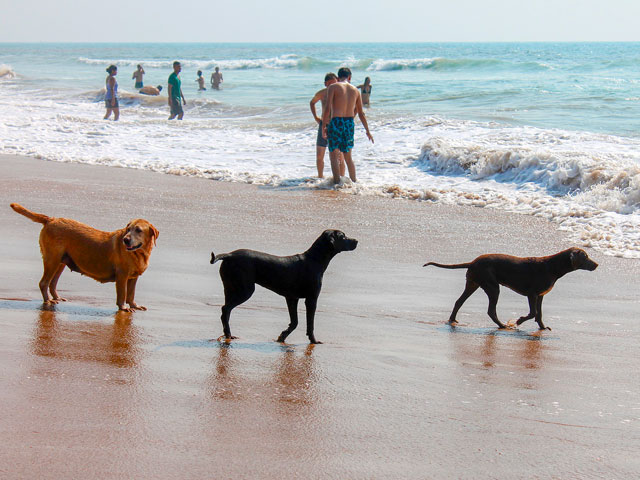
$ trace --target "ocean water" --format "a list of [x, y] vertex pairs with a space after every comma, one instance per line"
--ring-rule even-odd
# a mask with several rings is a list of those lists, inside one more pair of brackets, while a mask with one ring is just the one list
[[[358, 122], [354, 154], [359, 181], [338, 186], [347, 193], [470, 205], [540, 216], [558, 224], [577, 245], [593, 247], [606, 254], [640, 259], [640, 43], [547, 43], [461, 44], [0, 44], [0, 153], [19, 154], [59, 161], [110, 165], [280, 187], [335, 188], [315, 177], [315, 124], [309, 110], [309, 100], [323, 85], [323, 75], [344, 65], [352, 68], [354, 85], [370, 76], [373, 87], [371, 107], [365, 110], [376, 144], [369, 144]], [[187, 100], [183, 122], [169, 122], [166, 97], [139, 96], [130, 77], [138, 62], [146, 68], [145, 85], [165, 85], [175, 59], [182, 61], [183, 91]], [[111, 62], [119, 66], [120, 122], [103, 122], [105, 69]], [[207, 80], [217, 65], [225, 76], [222, 90], [197, 91], [196, 70], [202, 69]], [[324, 174], [331, 176], [327, 154]]]

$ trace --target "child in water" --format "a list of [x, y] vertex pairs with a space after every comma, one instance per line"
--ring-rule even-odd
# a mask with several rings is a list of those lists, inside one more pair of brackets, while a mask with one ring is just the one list
[[205, 81], [203, 75], [202, 77], [202, 72], [203, 71], [199, 70], [197, 72], [198, 77], [196, 81], [197, 81], [199, 87], [198, 89], [199, 91], [203, 91], [206, 90], [205, 86]]

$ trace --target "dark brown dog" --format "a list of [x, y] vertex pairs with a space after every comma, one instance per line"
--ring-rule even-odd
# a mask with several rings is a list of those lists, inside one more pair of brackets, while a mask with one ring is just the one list
[[[117, 304], [120, 311], [147, 310], [144, 306], [137, 305], [134, 300], [137, 279], [147, 268], [150, 254], [159, 234], [158, 230], [146, 220], [138, 219], [131, 221], [125, 228], [111, 232], [99, 231], [85, 224], [69, 219], [52, 217], [32, 212], [18, 204], [12, 203], [11, 208], [35, 222], [43, 224], [39, 240], [44, 266], [44, 272], [39, 286], [45, 304], [54, 304], [66, 300], [57, 294], [57, 283], [65, 267], [90, 277], [102, 283], [116, 282]], [[129, 308], [125, 308], [125, 303], [129, 304]]]
[[224, 335], [218, 338], [234, 339], [230, 332], [229, 319], [232, 309], [248, 300], [254, 292], [256, 283], [286, 298], [290, 319], [289, 327], [281, 333], [276, 341], [284, 342], [287, 337], [298, 325], [297, 305], [300, 298], [304, 298], [306, 307], [307, 335], [311, 344], [322, 343], [316, 340], [314, 334], [314, 322], [317, 299], [321, 290], [323, 275], [333, 257], [342, 251], [351, 251], [356, 248], [358, 241], [347, 237], [344, 233], [338, 230], [325, 230], [306, 252], [295, 255], [282, 257], [256, 251], [244, 249], [217, 255], [211, 253], [211, 264], [221, 260], [220, 275], [224, 286], [225, 300], [221, 318]]
[[519, 325], [534, 317], [540, 329], [545, 329], [542, 319], [542, 304], [543, 296], [551, 290], [558, 279], [568, 273], [579, 269], [592, 271], [596, 269], [598, 264], [591, 260], [586, 253], [581, 249], [573, 247], [553, 255], [544, 257], [530, 257], [524, 258], [499, 254], [491, 254], [479, 256], [470, 263], [447, 265], [430, 262], [423, 266], [433, 265], [442, 268], [454, 269], [467, 268], [467, 278], [465, 290], [456, 302], [449, 320], [450, 325], [456, 323], [456, 314], [465, 301], [479, 288], [483, 288], [489, 299], [488, 316], [501, 328], [507, 328], [497, 317], [496, 309], [499, 293], [499, 286], [503, 285], [528, 298], [530, 311], [528, 315], [519, 318], [515, 324]]

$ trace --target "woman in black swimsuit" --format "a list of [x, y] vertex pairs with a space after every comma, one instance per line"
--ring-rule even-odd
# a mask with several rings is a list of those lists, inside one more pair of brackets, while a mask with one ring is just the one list
[[372, 86], [370, 82], [370, 77], [366, 77], [364, 83], [356, 87], [361, 90], [361, 94], [362, 102], [363, 106], [367, 106], [367, 108], [370, 104], [370, 95], [372, 90]]

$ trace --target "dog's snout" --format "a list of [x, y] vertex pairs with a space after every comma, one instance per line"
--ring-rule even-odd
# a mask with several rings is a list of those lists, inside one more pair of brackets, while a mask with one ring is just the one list
[[131, 241], [130, 237], [126, 236], [123, 239], [123, 241], [126, 246], [130, 246]]

